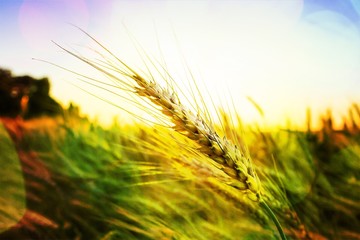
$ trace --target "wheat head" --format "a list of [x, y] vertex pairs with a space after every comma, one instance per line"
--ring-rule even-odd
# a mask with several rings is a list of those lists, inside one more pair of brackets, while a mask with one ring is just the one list
[[[184, 135], [190, 140], [195, 142], [198, 146], [197, 150], [210, 158], [218, 164], [215, 164], [233, 180], [227, 184], [237, 189], [246, 191], [249, 198], [254, 201], [259, 201], [261, 197], [260, 182], [249, 157], [246, 157], [235, 144], [226, 139], [226, 137], [221, 138], [212, 125], [206, 122], [199, 114], [195, 114], [183, 105], [175, 92], [163, 87], [155, 81], [151, 80], [147, 80], [119, 59], [117, 59], [121, 65], [116, 67], [125, 70], [118, 71], [128, 78], [122, 79], [116, 76], [107, 69], [59, 45], [58, 46], [63, 50], [95, 68], [114, 80], [119, 81], [127, 81], [131, 78], [136, 84], [133, 90], [139, 96], [147, 98], [156, 105], [161, 107], [161, 112], [169, 118], [173, 124], [172, 127], [175, 131]], [[98, 43], [103, 48], [108, 51], [105, 47]]]
[[260, 183], [250, 160], [241, 152], [237, 146], [233, 144], [225, 138], [221, 138], [211, 125], [205, 122], [200, 116], [195, 114], [182, 105], [176, 94], [168, 91], [154, 82], [149, 82], [135, 72], [132, 78], [137, 84], [136, 93], [149, 99], [154, 103], [162, 108], [162, 113], [169, 117], [172, 121], [174, 130], [183, 134], [190, 139], [198, 144], [198, 150], [220, 164], [222, 170], [235, 180], [228, 184], [240, 190], [249, 190], [252, 194], [248, 195], [251, 200], [258, 201], [260, 198]]
[[[116, 83], [128, 87], [129, 91], [139, 96], [147, 99], [157, 106], [161, 113], [170, 120], [172, 129], [186, 137], [196, 145], [196, 150], [213, 161], [213, 165], [226, 176], [225, 184], [229, 187], [245, 193], [248, 198], [254, 202], [259, 202], [261, 206], [265, 206], [265, 212], [267, 206], [262, 197], [262, 193], [259, 179], [256, 173], [251, 160], [240, 148], [225, 137], [220, 137], [212, 123], [207, 121], [200, 113], [196, 114], [183, 105], [174, 89], [168, 86], [164, 87], [157, 82], [152, 76], [149, 78], [144, 77], [120, 59], [95, 39], [87, 33], [80, 29], [116, 61], [111, 61], [100, 54], [105, 60], [98, 62], [84, 57], [67, 49], [56, 43], [55, 44], [66, 52], [75, 57], [99, 71]], [[279, 228], [277, 223], [282, 239], [287, 239]], [[83, 77], [85, 76], [72, 71], [70, 71]], [[94, 80], [86, 76], [88, 80]]]

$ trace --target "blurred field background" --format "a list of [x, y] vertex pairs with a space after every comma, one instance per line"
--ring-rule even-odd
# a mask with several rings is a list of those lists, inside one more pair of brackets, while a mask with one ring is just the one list
[[[0, 239], [276, 239], [276, 231], [264, 212], [245, 198], [236, 198], [222, 193], [212, 186], [197, 179], [187, 166], [174, 167], [173, 159], [185, 154], [176, 143], [171, 144], [171, 130], [154, 128], [143, 124], [129, 125], [119, 124], [115, 118], [111, 127], [105, 128], [95, 121], [81, 115], [79, 107], [71, 105], [59, 115], [49, 117], [45, 114], [27, 119], [20, 116], [1, 118], [1, 190]], [[279, 219], [289, 239], [360, 239], [360, 180], [360, 134], [360, 118], [359, 105], [354, 103], [349, 108], [341, 129], [333, 129], [330, 109], [321, 119], [323, 124], [320, 130], [295, 131], [288, 129], [265, 131], [254, 125], [245, 130], [241, 137], [246, 140], [262, 184], [270, 190], [269, 203]], [[230, 125], [223, 114], [224, 123]], [[312, 118], [308, 109], [308, 120]]]

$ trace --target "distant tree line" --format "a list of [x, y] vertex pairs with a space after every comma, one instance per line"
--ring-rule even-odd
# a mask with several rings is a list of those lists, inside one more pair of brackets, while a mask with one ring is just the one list
[[54, 116], [64, 113], [61, 105], [49, 96], [50, 83], [48, 78], [36, 79], [30, 76], [12, 76], [11, 71], [0, 68], [0, 116], [15, 117], [22, 117], [26, 119], [42, 116], [44, 115], [49, 116]]

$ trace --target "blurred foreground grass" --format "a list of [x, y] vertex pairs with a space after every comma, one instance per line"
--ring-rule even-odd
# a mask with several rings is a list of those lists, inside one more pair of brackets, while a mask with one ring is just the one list
[[[150, 128], [143, 125], [120, 125], [116, 123], [108, 129], [68, 112], [65, 118], [40, 118], [27, 121], [3, 118], [0, 134], [1, 180], [0, 239], [190, 239], [276, 239], [275, 228], [264, 212], [245, 197], [234, 198], [229, 192], [214, 188], [216, 181], [210, 176], [204, 181], [197, 177], [196, 171], [205, 171], [199, 166], [188, 166], [176, 165], [173, 159], [184, 157], [202, 157], [182, 149], [172, 138], [181, 138], [167, 129]], [[323, 128], [319, 131], [300, 132], [285, 130], [266, 132], [256, 129], [247, 129], [246, 137], [258, 174], [267, 193], [268, 201], [290, 239], [360, 239], [360, 118], [351, 118], [341, 131], [332, 129], [331, 116], [323, 120]]]

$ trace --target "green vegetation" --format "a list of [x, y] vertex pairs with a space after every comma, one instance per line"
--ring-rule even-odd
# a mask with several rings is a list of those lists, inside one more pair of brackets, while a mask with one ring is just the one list
[[[108, 129], [104, 129], [97, 124], [68, 111], [64, 118], [44, 118], [25, 121], [18, 119], [1, 119], [12, 139], [17, 152], [17, 156], [11, 151], [1, 151], [1, 158], [14, 161], [20, 160], [25, 182], [26, 196], [26, 211], [19, 223], [12, 228], [2, 224], [2, 239], [193, 239], [274, 239], [277, 234], [272, 222], [261, 208], [246, 198], [234, 196], [213, 177], [212, 170], [196, 165], [186, 165], [175, 158], [201, 157], [188, 150], [179, 152], [179, 141], [187, 142], [185, 138], [176, 142], [168, 140], [175, 137], [171, 130], [164, 128], [152, 128], [141, 125], [122, 126], [115, 123]], [[279, 131], [270, 133], [258, 131], [247, 132], [249, 147], [270, 206], [275, 213], [288, 237], [292, 239], [360, 239], [360, 199], [359, 194], [360, 152], [359, 121], [353, 116], [353, 124], [340, 131], [333, 130], [328, 119], [320, 132], [303, 132]], [[24, 188], [18, 187], [1, 194], [1, 201], [6, 202], [14, 219], [18, 219], [24, 209], [21, 205]], [[8, 179], [19, 179], [18, 171], [1, 173]], [[6, 132], [1, 131], [2, 143], [10, 140]], [[10, 195], [18, 197], [17, 201], [8, 201]], [[15, 222], [1, 217], [2, 221]]]
[[54, 116], [62, 114], [62, 107], [53, 98], [49, 96], [50, 86], [49, 79], [45, 78], [40, 79], [36, 79], [30, 76], [15, 76], [8, 70], [0, 68], [0, 116], [16, 117], [20, 115], [25, 119], [29, 119], [44, 116]]

